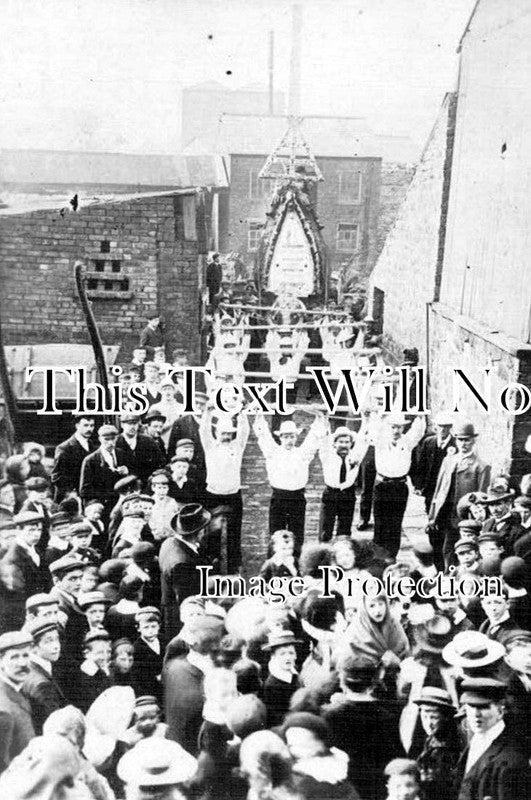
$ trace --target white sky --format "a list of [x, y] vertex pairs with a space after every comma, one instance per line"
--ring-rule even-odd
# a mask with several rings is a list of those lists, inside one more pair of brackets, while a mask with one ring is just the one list
[[[17, 147], [178, 153], [180, 142], [180, 93], [183, 86], [212, 79], [236, 88], [250, 82], [267, 83], [268, 30], [275, 30], [275, 86], [287, 90], [289, 73], [291, 3], [284, 0], [0, 0], [0, 119], [0, 147]], [[302, 55], [302, 112], [367, 117], [379, 133], [407, 132], [419, 143], [427, 137], [445, 92], [454, 87], [457, 63], [456, 48], [475, 0], [299, 0], [303, 8]]]

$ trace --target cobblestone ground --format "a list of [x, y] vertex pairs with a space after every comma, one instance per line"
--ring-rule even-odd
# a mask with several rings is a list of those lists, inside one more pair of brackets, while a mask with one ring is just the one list
[[[245, 575], [249, 577], [256, 574], [265, 558], [269, 539], [268, 530], [268, 511], [271, 492], [267, 478], [264, 459], [259, 449], [255, 435], [252, 431], [243, 461], [242, 482], [244, 502], [243, 531], [242, 529], [243, 563]], [[321, 465], [317, 455], [311, 464], [310, 479], [306, 492], [307, 504], [306, 516], [305, 541], [316, 541], [318, 536], [319, 508], [323, 485]], [[410, 492], [410, 496], [404, 522], [401, 556], [407, 561], [407, 554], [415, 541], [425, 537], [424, 530], [426, 523], [423, 499]], [[295, 418], [297, 423], [306, 430], [313, 418], [304, 413], [298, 413]], [[357, 507], [353, 529], [354, 536], [371, 540], [373, 533], [371, 529], [356, 534]]]

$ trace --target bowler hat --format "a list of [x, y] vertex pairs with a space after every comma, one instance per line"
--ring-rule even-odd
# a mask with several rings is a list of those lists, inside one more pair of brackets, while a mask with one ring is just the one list
[[19, 631], [10, 631], [0, 635], [0, 653], [2, 653], [12, 649], [17, 649], [22, 647], [26, 647], [33, 644], [33, 638], [30, 633], [24, 630]]
[[424, 686], [421, 690], [420, 697], [412, 701], [419, 706], [425, 705], [434, 706], [456, 711], [449, 693], [444, 689], [436, 687]]
[[264, 651], [272, 651], [277, 648], [283, 646], [294, 645], [302, 642], [300, 640], [295, 638], [294, 634], [289, 630], [281, 630], [283, 631], [269, 633], [268, 642], [260, 648]]
[[479, 435], [475, 430], [474, 426], [472, 422], [461, 422], [456, 427], [453, 434], [456, 439], [464, 439], [475, 438]]
[[504, 698], [506, 691], [505, 684], [497, 680], [490, 678], [483, 677], [479, 678], [468, 678], [464, 680], [462, 686], [463, 692], [460, 699], [461, 704], [470, 705], [484, 705], [493, 702], [498, 702]]
[[172, 528], [181, 536], [185, 537], [194, 535], [206, 527], [210, 521], [212, 516], [210, 512], [203, 508], [202, 504], [196, 503], [191, 503], [183, 506], [179, 512], [174, 516], [171, 522]]

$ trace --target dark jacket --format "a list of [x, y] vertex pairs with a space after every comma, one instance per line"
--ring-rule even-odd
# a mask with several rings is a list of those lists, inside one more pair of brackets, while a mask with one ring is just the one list
[[162, 686], [160, 678], [162, 671], [164, 650], [161, 648], [161, 654], [157, 654], [142, 638], [138, 638], [134, 643], [134, 655], [132, 673], [132, 685], [137, 697], [148, 695], [155, 696], [160, 701], [162, 698]]
[[104, 691], [112, 686], [112, 679], [104, 672], [99, 668], [94, 675], [89, 675], [80, 669], [76, 675], [72, 676], [75, 688], [72, 692], [72, 703], [85, 714], [89, 709], [92, 704], [99, 696]]
[[67, 494], [73, 491], [79, 492], [81, 468], [83, 461], [90, 452], [94, 452], [95, 446], [93, 442], [89, 442], [89, 453], [80, 445], [75, 436], [73, 434], [70, 438], [58, 445], [55, 451], [54, 465], [51, 476], [51, 481], [55, 490], [54, 498], [57, 503], [61, 501]]
[[51, 713], [67, 705], [67, 700], [55, 678], [44, 670], [41, 665], [31, 661], [30, 666], [30, 672], [23, 685], [23, 692], [30, 702], [34, 727], [37, 735], [41, 735], [43, 724]]
[[[82, 462], [80, 478], [80, 495], [85, 502], [92, 500], [99, 500], [108, 511], [116, 501], [118, 496], [114, 490], [114, 486], [121, 476], [108, 465], [103, 456], [100, 447], [95, 452], [86, 457]], [[116, 456], [117, 466], [127, 465], [127, 458], [124, 452], [116, 448]]]
[[194, 443], [194, 457], [192, 463], [195, 467], [197, 471], [197, 478], [199, 482], [206, 482], [206, 470], [205, 457], [199, 433], [199, 425], [195, 418], [192, 414], [185, 414], [174, 423], [171, 430], [168, 445], [168, 458], [171, 459], [175, 454], [177, 442], [182, 439], [191, 439]]
[[164, 467], [166, 463], [166, 458], [154, 440], [150, 437], [142, 434], [138, 434], [135, 450], [131, 449], [126, 440], [122, 435], [118, 436], [116, 443], [116, 449], [122, 451], [124, 455], [125, 463], [129, 470], [129, 473], [135, 475], [141, 480], [143, 489], [146, 488], [148, 479], [154, 470]]
[[322, 714], [330, 729], [330, 744], [346, 752], [349, 757], [348, 777], [364, 800], [376, 800], [383, 796], [385, 785], [383, 770], [389, 761], [403, 754], [398, 734], [398, 714], [389, 708], [381, 701], [359, 701], [338, 695], [334, 695], [329, 705], [324, 708]]
[[297, 676], [293, 676], [291, 683], [283, 681], [270, 674], [269, 674], [264, 684], [263, 693], [263, 701], [267, 710], [267, 727], [270, 728], [280, 725], [288, 712], [290, 701], [292, 696], [299, 687], [299, 682]]
[[159, 325], [154, 329], [150, 326], [146, 324], [140, 335], [140, 347], [145, 347], [147, 352], [147, 359], [150, 360], [153, 358], [154, 349], [157, 348], [162, 347], [164, 343], [163, 334]]
[[448, 441], [442, 449], [437, 445], [437, 434], [432, 434], [425, 437], [419, 444], [415, 450], [412, 469], [412, 480], [415, 488], [421, 491], [425, 499], [426, 510], [429, 510], [435, 489], [440, 468], [449, 448], [455, 446], [455, 441], [454, 437], [450, 437]]
[[178, 633], [180, 625], [179, 612], [179, 606], [184, 598], [200, 593], [200, 574], [196, 567], [205, 562], [200, 553], [196, 553], [184, 540], [175, 536], [165, 540], [162, 544], [159, 555], [159, 564], [161, 576], [161, 598], [164, 623], [164, 633], [167, 641]]
[[0, 679], [0, 773], [4, 771], [12, 760], [21, 753], [35, 735], [35, 730], [33, 725], [30, 702], [22, 693], [17, 691], [4, 681]]
[[168, 726], [167, 738], [177, 742], [191, 754], [196, 755], [198, 744], [198, 736], [202, 723], [202, 712], [204, 703], [203, 686], [203, 673], [185, 657], [173, 659], [166, 664], [163, 674], [163, 689], [165, 712], [165, 719]]
[[513, 741], [517, 746], [521, 746], [528, 758], [531, 758], [531, 693], [527, 690], [519, 676], [513, 672], [510, 677], [507, 685], [506, 700], [507, 711], [505, 720], [508, 728], [511, 732], [514, 732]]
[[500, 542], [503, 546], [507, 556], [513, 555], [516, 542], [524, 535], [526, 531], [522, 526], [520, 517], [516, 512], [512, 512], [509, 518], [498, 528], [494, 517], [487, 519], [483, 525], [482, 532], [498, 531]]
[[29, 596], [48, 590], [48, 579], [42, 557], [40, 566], [36, 565], [30, 555], [23, 546], [14, 541], [12, 541], [0, 562], [0, 628], [1, 632], [20, 629], [24, 623], [25, 615], [25, 601]]
[[457, 796], [459, 800], [485, 800], [489, 797], [493, 800], [527, 800], [529, 796], [529, 768], [527, 758], [516, 747], [507, 728], [489, 747], [465, 775], [466, 762], [468, 755], [468, 746], [462, 754], [457, 765], [457, 782], [460, 786]]

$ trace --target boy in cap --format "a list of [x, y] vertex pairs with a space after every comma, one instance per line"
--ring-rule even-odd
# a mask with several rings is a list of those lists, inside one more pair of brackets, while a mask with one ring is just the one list
[[52, 712], [67, 705], [67, 700], [53, 673], [53, 665], [60, 659], [61, 645], [58, 625], [52, 621], [40, 620], [32, 623], [27, 629], [33, 638], [33, 646], [30, 657], [29, 673], [23, 684], [23, 692], [30, 701], [34, 726], [37, 735], [41, 735], [44, 722]]
[[193, 456], [191, 461], [197, 472], [196, 476], [199, 484], [203, 484], [206, 478], [206, 468], [204, 454], [200, 439], [199, 428], [202, 416], [208, 401], [208, 396], [203, 392], [195, 391], [194, 398], [195, 412], [184, 414], [177, 419], [172, 428], [169, 439], [168, 448], [168, 457], [171, 458], [177, 453], [177, 445], [182, 439], [187, 439], [192, 441], [194, 448]]
[[281, 724], [289, 710], [291, 697], [299, 687], [298, 674], [296, 667], [297, 653], [295, 645], [301, 642], [288, 629], [269, 634], [267, 643], [262, 646], [262, 650], [269, 653], [268, 676], [265, 681], [263, 691], [263, 700], [267, 709], [268, 727], [270, 728]]
[[122, 739], [129, 747], [133, 747], [141, 741], [152, 737], [166, 739], [168, 726], [160, 721], [161, 714], [160, 705], [156, 697], [147, 695], [143, 696], [137, 696], [135, 703], [135, 708], [133, 720], [133, 725], [127, 730]]
[[94, 630], [100, 630], [105, 628], [105, 616], [111, 602], [106, 598], [103, 592], [95, 590], [84, 594], [80, 594], [78, 598], [78, 603], [86, 618], [87, 622], [87, 632]]
[[164, 418], [162, 425], [161, 436], [166, 452], [168, 452], [171, 431], [175, 422], [182, 416], [183, 412], [182, 396], [180, 394], [180, 401], [177, 397], [177, 389], [176, 385], [171, 378], [167, 378], [160, 382], [159, 388], [162, 399], [151, 407], [150, 412], [157, 414]]
[[21, 691], [24, 683], [29, 673], [29, 663], [33, 639], [27, 631], [11, 631], [0, 635], [0, 774], [4, 771], [15, 757], [21, 753], [35, 735], [30, 703]]
[[165, 463], [167, 462], [167, 453], [166, 446], [162, 438], [162, 432], [166, 419], [162, 413], [157, 411], [152, 406], [144, 418], [144, 428], [146, 436], [152, 439], [158, 448]]
[[111, 650], [111, 640], [109, 634], [103, 629], [95, 629], [87, 633], [84, 639], [83, 653], [84, 659], [74, 680], [74, 684], [71, 688], [72, 703], [85, 714], [99, 695], [112, 685], [110, 674]]
[[30, 623], [44, 621], [58, 623], [59, 602], [57, 598], [45, 593], [39, 593], [29, 597], [26, 601], [25, 606], [26, 613], [24, 625], [25, 629]]
[[527, 758], [512, 739], [506, 727], [504, 719], [505, 705], [505, 686], [501, 682], [486, 678], [469, 678], [463, 682], [460, 702], [465, 711], [467, 724], [472, 733], [472, 737], [460, 758], [457, 767], [458, 800], [486, 800], [490, 797], [494, 800], [521, 800], [529, 796], [529, 767]]
[[161, 616], [157, 607], [147, 606], [139, 609], [135, 616], [139, 636], [134, 643], [134, 654], [132, 674], [132, 685], [137, 697], [144, 695], [153, 695], [159, 702], [162, 697], [162, 690], [161, 677], [163, 662], [163, 651], [159, 637]]
[[454, 546], [454, 550], [458, 561], [458, 565], [455, 573], [457, 578], [462, 578], [467, 574], [473, 573], [476, 574], [480, 572], [480, 565], [478, 545], [475, 540], [468, 538], [462, 538], [457, 541]]

